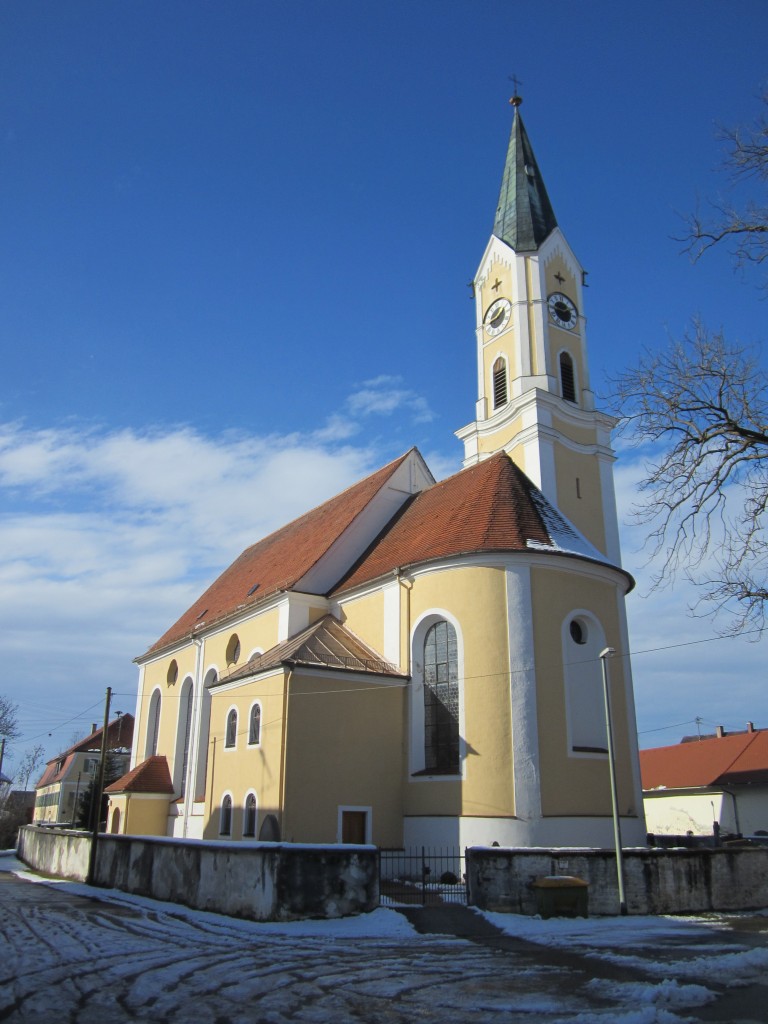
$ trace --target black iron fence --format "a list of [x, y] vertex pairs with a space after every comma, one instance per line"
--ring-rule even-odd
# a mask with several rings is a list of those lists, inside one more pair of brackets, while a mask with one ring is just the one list
[[468, 901], [465, 858], [463, 851], [455, 848], [420, 847], [409, 849], [379, 849], [379, 870], [381, 901], [383, 905], [435, 905], [450, 903], [466, 905]]

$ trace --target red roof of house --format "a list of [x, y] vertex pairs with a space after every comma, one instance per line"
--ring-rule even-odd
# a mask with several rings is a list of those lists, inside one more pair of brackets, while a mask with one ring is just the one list
[[[40, 788], [57, 782], [66, 776], [75, 754], [85, 752], [100, 752], [103, 732], [103, 725], [66, 750], [47, 762], [46, 768], [35, 788]], [[131, 714], [127, 713], [107, 724], [107, 750], [130, 748], [133, 740], [134, 718]]]
[[639, 751], [643, 790], [695, 788], [744, 783], [768, 783], [768, 729], [708, 738], [681, 743], [677, 745]]
[[400, 568], [462, 553], [525, 551], [539, 549], [580, 554], [598, 560], [606, 561], [550, 503], [506, 453], [502, 451], [415, 495], [391, 521], [360, 560], [334, 589], [336, 593], [370, 581]]
[[357, 517], [411, 453], [407, 453], [366, 478], [245, 550], [159, 640], [148, 649], [149, 654], [181, 639], [203, 624], [222, 618], [249, 604], [254, 604], [279, 591], [289, 589], [310, 570]]
[[113, 794], [126, 793], [173, 794], [174, 790], [166, 757], [162, 755], [152, 755], [133, 769], [105, 788], [104, 792]]

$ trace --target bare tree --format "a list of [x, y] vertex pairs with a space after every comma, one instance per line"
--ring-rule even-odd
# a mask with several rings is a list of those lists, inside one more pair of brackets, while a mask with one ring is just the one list
[[766, 507], [768, 503], [768, 378], [759, 365], [755, 351], [729, 344], [721, 334], [711, 334], [697, 321], [683, 340], [655, 353], [645, 353], [637, 366], [613, 380], [613, 402], [623, 414], [623, 426], [636, 443], [647, 447], [650, 453], [635, 512], [636, 520], [651, 527], [649, 542], [658, 569], [653, 582], [659, 587], [680, 573], [702, 586], [702, 600], [732, 613], [731, 629], [762, 625], [768, 592], [768, 543], [764, 534]]
[[37, 774], [37, 773], [44, 763], [45, 748], [41, 745], [38, 745], [26, 751], [20, 761], [14, 779], [17, 784], [18, 788], [25, 791], [29, 789], [30, 778]]
[[18, 738], [20, 734], [17, 718], [18, 712], [18, 706], [6, 696], [0, 695], [0, 739], [4, 738], [8, 741], [12, 741]]
[[[722, 332], [712, 333], [696, 320], [685, 337], [656, 352], [645, 352], [636, 367], [611, 380], [610, 404], [635, 442], [650, 452], [635, 514], [638, 521], [650, 527], [649, 548], [657, 569], [653, 584], [661, 586], [680, 574], [699, 585], [703, 610], [727, 612], [728, 632], [763, 626], [768, 605], [768, 540], [765, 535], [768, 494], [768, 376], [760, 361], [759, 350], [728, 342]], [[714, 246], [726, 246], [738, 265], [763, 264], [768, 258], [768, 204], [763, 200], [768, 182], [768, 119], [764, 111], [751, 126], [721, 131], [726, 147], [725, 167], [731, 186], [747, 185], [758, 198], [712, 204], [710, 219], [692, 215], [687, 224], [686, 248], [695, 261]], [[762, 100], [768, 109], [768, 93]]]
[[[758, 198], [750, 197], [740, 202], [732, 199], [710, 203], [709, 213], [705, 216], [698, 212], [687, 219], [687, 232], [681, 240], [685, 242], [685, 249], [695, 261], [711, 248], [721, 244], [725, 245], [739, 266], [749, 263], [762, 264], [768, 259], [768, 205], [763, 194], [768, 182], [768, 117], [764, 111], [753, 124], [732, 129], [721, 129], [719, 137], [725, 144], [724, 170], [731, 186], [756, 185], [760, 194]], [[768, 109], [768, 93], [761, 100]]]

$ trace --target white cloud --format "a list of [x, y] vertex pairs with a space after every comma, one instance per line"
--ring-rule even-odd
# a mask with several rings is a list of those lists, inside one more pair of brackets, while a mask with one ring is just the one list
[[348, 398], [347, 405], [351, 415], [390, 415], [395, 412], [404, 412], [410, 415], [412, 421], [416, 423], [431, 422], [435, 417], [426, 400], [411, 390], [403, 387], [401, 378], [392, 376], [383, 375], [363, 382], [358, 390]]

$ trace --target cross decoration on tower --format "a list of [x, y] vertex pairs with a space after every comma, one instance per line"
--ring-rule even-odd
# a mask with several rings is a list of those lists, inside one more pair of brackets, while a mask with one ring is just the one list
[[513, 84], [514, 91], [513, 96], [510, 100], [510, 104], [517, 108], [522, 103], [522, 99], [518, 92], [518, 88], [523, 84], [514, 74], [507, 77]]

